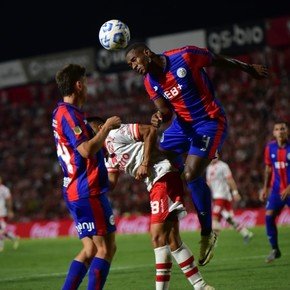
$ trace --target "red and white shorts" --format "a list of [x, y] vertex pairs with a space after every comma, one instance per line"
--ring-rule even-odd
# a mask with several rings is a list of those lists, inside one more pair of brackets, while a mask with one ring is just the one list
[[176, 220], [181, 218], [186, 215], [186, 211], [183, 200], [184, 192], [183, 183], [180, 176], [179, 172], [169, 172], [158, 180], [154, 184], [150, 192], [151, 218], [151, 223], [164, 223], [167, 218], [171, 212], [176, 211]]
[[212, 213], [215, 218], [220, 221], [222, 217], [233, 217], [233, 211], [232, 202], [228, 200], [224, 199], [215, 199], [213, 202], [213, 209]]
[[6, 230], [7, 224], [7, 220], [8, 220], [7, 216], [3, 217], [0, 217], [0, 231], [2, 231]]

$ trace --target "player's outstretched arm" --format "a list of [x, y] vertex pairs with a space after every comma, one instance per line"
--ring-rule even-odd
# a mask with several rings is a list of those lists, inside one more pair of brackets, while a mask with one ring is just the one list
[[140, 124], [139, 125], [139, 130], [140, 138], [144, 143], [144, 149], [143, 160], [136, 173], [136, 179], [139, 180], [146, 178], [150, 173], [150, 166], [151, 154], [154, 149], [156, 145], [157, 136], [157, 132], [156, 128], [150, 125]]
[[261, 79], [268, 78], [268, 69], [265, 65], [255, 64], [250, 64], [240, 61], [236, 59], [226, 57], [221, 55], [215, 54], [213, 52], [213, 57], [212, 66], [227, 68], [238, 69], [247, 73], [256, 79]]
[[108, 118], [102, 127], [93, 138], [80, 144], [77, 148], [82, 157], [86, 158], [90, 158], [92, 156], [102, 148], [106, 138], [111, 130], [114, 129], [119, 128], [121, 124], [121, 120], [119, 116], [115, 116]]
[[161, 124], [170, 121], [173, 115], [172, 109], [170, 107], [166, 101], [162, 98], [159, 98], [154, 101], [155, 106], [158, 111], [152, 115], [151, 119], [151, 123], [154, 127], [159, 128]]
[[272, 170], [271, 166], [267, 165], [265, 166], [264, 175], [264, 184], [259, 196], [260, 200], [264, 202], [268, 197], [270, 190], [270, 185]]
[[110, 190], [112, 190], [116, 187], [118, 180], [119, 176], [119, 172], [117, 171], [115, 172], [108, 172], [108, 176], [109, 182]]

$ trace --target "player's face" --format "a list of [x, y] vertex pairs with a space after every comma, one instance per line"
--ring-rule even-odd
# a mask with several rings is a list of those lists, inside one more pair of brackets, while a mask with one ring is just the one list
[[274, 136], [277, 140], [284, 141], [288, 139], [288, 129], [287, 125], [283, 123], [278, 123], [280, 124], [276, 124], [274, 125], [273, 134]]
[[81, 106], [86, 102], [87, 98], [87, 78], [86, 77], [82, 78], [79, 82], [79, 87], [78, 85], [79, 93], [79, 102]]
[[144, 75], [149, 72], [148, 71], [149, 64], [151, 61], [150, 57], [147, 55], [146, 50], [142, 50], [142, 51], [133, 49], [127, 54], [126, 59], [126, 60], [128, 64], [133, 70], [142, 75]]

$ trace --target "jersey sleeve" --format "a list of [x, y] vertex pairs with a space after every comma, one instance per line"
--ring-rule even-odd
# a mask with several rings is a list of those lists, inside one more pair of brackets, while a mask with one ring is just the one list
[[210, 164], [206, 169], [205, 175], [206, 179], [206, 182], [209, 183], [210, 183]]
[[134, 141], [140, 141], [141, 136], [140, 135], [139, 128], [139, 124], [135, 123], [132, 123], [128, 124], [122, 124], [120, 128], [118, 130], [114, 131], [113, 138], [114, 136], [114, 143], [129, 144], [131, 144], [133, 140]]
[[132, 138], [136, 141], [141, 141], [141, 138], [139, 130], [139, 124], [135, 123], [133, 124], [128, 124], [130, 133]]
[[11, 198], [11, 192], [9, 188], [7, 187], [5, 187], [4, 191], [3, 191], [5, 199], [7, 199]]
[[80, 144], [89, 139], [88, 132], [85, 124], [83, 120], [80, 115], [76, 114], [73, 112], [68, 112], [68, 111], [64, 114], [62, 122], [63, 130], [64, 135], [65, 135], [74, 148], [77, 148]]
[[230, 168], [228, 164], [224, 163], [223, 166], [223, 172], [226, 179], [227, 177], [227, 179], [232, 177], [232, 173]]
[[212, 54], [207, 48], [201, 48], [194, 46], [187, 46], [185, 49], [186, 53], [184, 57], [188, 57], [194, 64], [194, 66], [201, 68], [209, 66], [212, 62], [213, 55]]
[[157, 90], [155, 90], [152, 84], [151, 84], [149, 75], [147, 74], [145, 78], [144, 79], [144, 86], [146, 90], [148, 95], [149, 95], [150, 100], [154, 101], [155, 99], [159, 98], [159, 93], [158, 95]]

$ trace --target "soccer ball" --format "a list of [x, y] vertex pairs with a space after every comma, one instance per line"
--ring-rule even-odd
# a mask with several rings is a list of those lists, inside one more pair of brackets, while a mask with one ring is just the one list
[[113, 19], [112, 20], [106, 21], [101, 27], [99, 31], [99, 40], [101, 44], [105, 49], [110, 50], [116, 50], [124, 48], [127, 46], [130, 40], [130, 31], [127, 25], [123, 22], [119, 20]]

